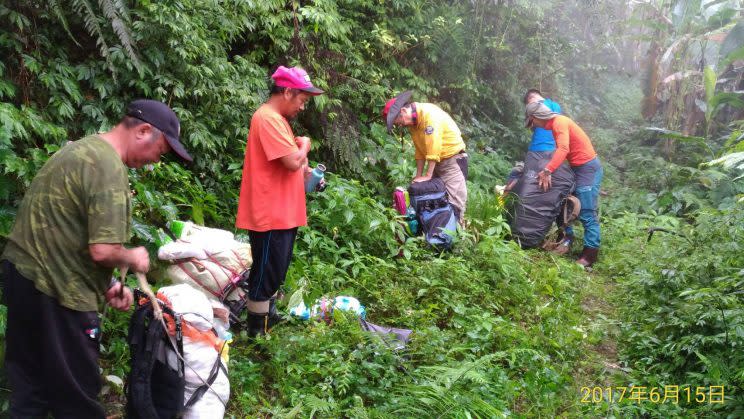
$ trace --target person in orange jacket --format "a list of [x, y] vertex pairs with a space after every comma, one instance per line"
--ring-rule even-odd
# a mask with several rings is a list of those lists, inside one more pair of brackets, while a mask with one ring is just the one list
[[584, 249], [577, 262], [584, 267], [591, 267], [597, 260], [601, 239], [598, 215], [598, 203], [600, 186], [603, 175], [603, 168], [590, 139], [580, 126], [569, 118], [553, 111], [541, 102], [533, 102], [526, 105], [525, 121], [526, 127], [538, 127], [552, 131], [556, 144], [556, 150], [552, 158], [538, 175], [538, 183], [546, 192], [551, 186], [551, 174], [567, 159], [576, 177], [576, 189], [574, 193], [579, 199], [581, 206], [579, 218], [584, 228]]

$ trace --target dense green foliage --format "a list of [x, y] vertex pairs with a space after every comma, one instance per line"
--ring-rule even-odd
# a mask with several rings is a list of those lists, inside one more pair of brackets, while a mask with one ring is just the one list
[[[189, 168], [171, 160], [129, 175], [135, 195], [133, 243], [153, 247], [159, 230], [167, 221], [181, 218], [232, 231], [249, 117], [267, 97], [268, 76], [277, 65], [303, 65], [327, 95], [317, 97], [293, 125], [296, 133], [313, 137], [312, 159], [330, 167], [328, 190], [308, 197], [309, 226], [301, 229], [285, 287], [290, 299], [353, 294], [365, 305], [371, 322], [416, 330], [408, 348], [400, 352], [361, 330], [355, 319], [338, 314], [331, 323], [291, 321], [257, 343], [238, 336], [230, 349], [231, 413], [236, 417], [519, 417], [744, 416], [744, 302], [740, 240], [744, 238], [740, 171], [744, 114], [740, 113], [742, 25], [739, 1], [694, 1], [598, 2], [496, 1], [324, 0], [308, 1], [82, 0], [38, 2], [11, 0], [0, 7], [0, 246], [10, 231], [15, 209], [36, 172], [64, 142], [114, 125], [128, 100], [145, 96], [169, 102], [181, 119], [184, 142], [197, 160]], [[602, 209], [604, 243], [598, 267], [589, 275], [565, 258], [521, 249], [509, 240], [507, 218], [493, 190], [526, 147], [528, 133], [521, 127], [521, 94], [535, 85], [548, 93], [587, 130], [607, 168]], [[468, 214], [471, 226], [459, 235], [454, 252], [436, 255], [419, 239], [403, 241], [403, 232], [389, 204], [392, 187], [406, 184], [413, 173], [411, 142], [387, 134], [378, 114], [386, 98], [409, 87], [419, 99], [437, 102], [455, 115], [471, 150]], [[582, 402], [582, 388], [631, 386], [725, 386], [725, 403]], [[128, 370], [125, 337], [128, 313], [106, 312], [102, 358], [103, 376], [123, 377]], [[102, 397], [110, 413], [121, 413], [122, 388], [109, 379]], [[649, 239], [647, 228], [664, 228]], [[635, 77], [642, 64], [646, 80]]]
[[[333, 171], [361, 176], [366, 182], [385, 172], [369, 171], [370, 159], [384, 169], [387, 163], [378, 153], [379, 144], [370, 128], [386, 98], [398, 89], [414, 88], [422, 99], [432, 97], [478, 124], [501, 127], [499, 137], [515, 137], [508, 128], [518, 115], [513, 87], [523, 67], [536, 57], [534, 52], [523, 47], [523, 38], [511, 36], [513, 26], [525, 26], [524, 32], [536, 29], [535, 15], [524, 8], [488, 7], [481, 5], [452, 7], [445, 1], [423, 7], [412, 1], [320, 1], [306, 4], [271, 1], [198, 2], [194, 1], [143, 2], [117, 13], [123, 17], [113, 22], [85, 0], [73, 1], [78, 7], [68, 10], [56, 2], [44, 3], [13, 2], [0, 7], [2, 23], [0, 81], [0, 118], [3, 128], [0, 140], [0, 160], [4, 168], [0, 182], [0, 233], [7, 234], [18, 197], [40, 166], [64, 141], [113, 126], [128, 101], [139, 96], [163, 100], [173, 107], [181, 120], [186, 143], [198, 158], [193, 168], [177, 178], [190, 186], [182, 196], [205, 196], [219, 204], [234, 205], [249, 116], [266, 99], [270, 71], [280, 64], [305, 66], [319, 86], [333, 93], [314, 99], [311, 111], [302, 116], [296, 129], [319, 140], [315, 157], [324, 160]], [[199, 222], [226, 226], [231, 224], [232, 208], [204, 213], [200, 201], [193, 206], [167, 199], [166, 203]], [[488, 129], [470, 134], [474, 145], [492, 145], [499, 140]], [[547, 40], [544, 48], [560, 52], [560, 41]], [[127, 42], [115, 28], [122, 23], [128, 23]], [[126, 45], [136, 45], [137, 61], [132, 60]], [[97, 52], [107, 44], [109, 52], [102, 58]], [[514, 47], [525, 51], [516, 57], [509, 52]], [[466, 29], [478, 24], [478, 34]], [[438, 66], [439, 61], [457, 65]]]

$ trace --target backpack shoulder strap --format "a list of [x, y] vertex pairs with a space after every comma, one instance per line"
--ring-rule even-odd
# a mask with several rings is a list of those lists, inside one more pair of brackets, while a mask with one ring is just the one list
[[152, 308], [148, 303], [139, 306], [132, 317], [130, 325], [130, 334], [129, 339], [131, 354], [131, 369], [128, 384], [128, 397], [127, 410], [131, 412], [130, 417], [158, 417], [152, 400], [151, 377], [157, 353], [162, 345], [161, 335], [163, 331], [160, 322], [153, 321]]
[[220, 371], [227, 376], [227, 371], [224, 365], [221, 361], [221, 350], [217, 356], [215, 363], [211, 369], [210, 374], [205, 383], [198, 387], [186, 403], [184, 407], [188, 408], [190, 407], [203, 397], [206, 392], [216, 380], [218, 376]]
[[[170, 339], [167, 332], [162, 323], [154, 318], [152, 306], [148, 300], [143, 304], [139, 305], [132, 316], [130, 323], [128, 341], [130, 345], [131, 359], [130, 364], [131, 368], [127, 385], [127, 418], [156, 418], [161, 416], [153, 400], [152, 379], [154, 369], [160, 353], [166, 349], [165, 340]], [[161, 305], [164, 313], [171, 315], [176, 322], [176, 334], [178, 349], [182, 354], [182, 339], [180, 335], [180, 316], [175, 316], [174, 312], [167, 306]], [[183, 364], [179, 361], [177, 374], [183, 381]], [[135, 301], [140, 301], [140, 298], [135, 298]]]

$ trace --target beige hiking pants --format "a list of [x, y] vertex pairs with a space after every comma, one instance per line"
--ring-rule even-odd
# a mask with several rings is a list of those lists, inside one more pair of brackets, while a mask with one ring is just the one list
[[458, 215], [458, 221], [462, 222], [466, 210], [467, 192], [466, 180], [468, 163], [468, 155], [465, 153], [461, 153], [442, 160], [435, 165], [433, 176], [442, 179], [445, 185], [450, 202], [457, 211]]

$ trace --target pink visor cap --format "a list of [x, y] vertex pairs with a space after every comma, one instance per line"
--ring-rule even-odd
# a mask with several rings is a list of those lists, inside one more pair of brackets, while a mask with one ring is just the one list
[[288, 68], [281, 65], [271, 76], [276, 86], [297, 89], [313, 95], [320, 95], [324, 93], [324, 91], [313, 86], [307, 73], [304, 69], [297, 67]]

